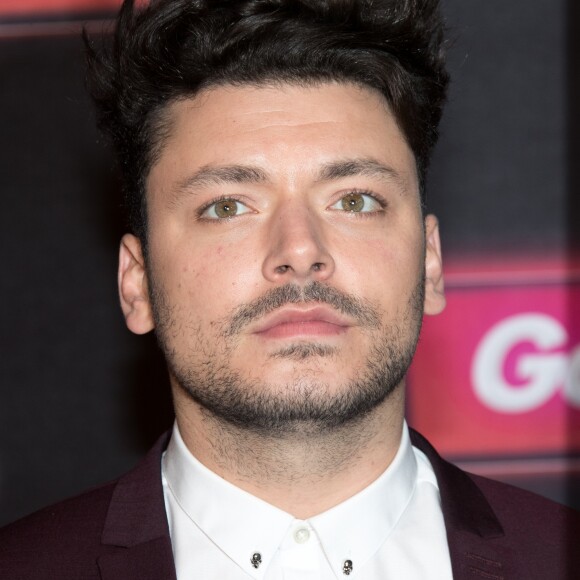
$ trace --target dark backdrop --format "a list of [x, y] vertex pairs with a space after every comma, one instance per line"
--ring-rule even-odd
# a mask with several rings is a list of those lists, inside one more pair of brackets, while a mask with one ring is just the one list
[[[133, 337], [125, 328], [116, 298], [116, 258], [118, 239], [124, 230], [119, 215], [118, 184], [110, 153], [96, 132], [89, 103], [83, 88], [83, 59], [77, 17], [68, 15], [64, 26], [42, 18], [31, 29], [27, 19], [5, 21], [0, 27], [0, 318], [0, 524], [121, 473], [136, 462], [160, 432], [172, 424], [167, 379], [153, 337]], [[429, 191], [429, 207], [441, 218], [446, 256], [467, 256], [502, 252], [575, 251], [580, 237], [577, 221], [578, 85], [575, 77], [577, 44], [571, 31], [578, 26], [578, 9], [562, 0], [448, 0], [444, 2], [455, 42], [451, 51], [452, 91], [432, 169]]]

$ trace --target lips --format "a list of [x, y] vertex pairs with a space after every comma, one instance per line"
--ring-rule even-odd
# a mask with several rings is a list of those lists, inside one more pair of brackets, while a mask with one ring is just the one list
[[353, 326], [352, 321], [329, 307], [317, 306], [310, 309], [284, 308], [265, 317], [252, 332], [263, 338], [289, 338], [323, 336], [334, 336], [346, 332], [349, 327]]

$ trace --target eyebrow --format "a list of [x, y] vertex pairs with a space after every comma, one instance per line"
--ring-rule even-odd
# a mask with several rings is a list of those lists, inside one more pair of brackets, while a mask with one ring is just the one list
[[226, 166], [205, 166], [200, 169], [180, 183], [177, 188], [177, 192], [193, 189], [210, 185], [218, 185], [228, 183], [236, 184], [265, 182], [269, 180], [267, 173], [258, 167], [241, 165], [230, 165]]
[[339, 160], [325, 164], [319, 173], [317, 181], [330, 181], [353, 176], [362, 176], [374, 178], [385, 178], [390, 181], [394, 181], [397, 185], [404, 189], [406, 185], [406, 181], [400, 173], [393, 168], [385, 165], [378, 161], [372, 158], [359, 158], [353, 159]]
[[[269, 183], [271, 179], [267, 172], [257, 166], [245, 165], [236, 165], [214, 166], [209, 165], [203, 167], [179, 183], [175, 189], [173, 197], [174, 200], [184, 193], [193, 191], [197, 188], [219, 185], [232, 184]], [[372, 158], [356, 158], [334, 161], [323, 164], [316, 177], [315, 182], [322, 182], [333, 181], [352, 176], [362, 176], [386, 179], [397, 184], [401, 190], [407, 189], [405, 180], [401, 174], [391, 167], [387, 166]]]

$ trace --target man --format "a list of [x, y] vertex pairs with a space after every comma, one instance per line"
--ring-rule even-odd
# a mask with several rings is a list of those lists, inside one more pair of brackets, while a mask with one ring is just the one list
[[128, 328], [137, 334], [155, 330], [168, 364], [176, 415], [173, 434], [163, 437], [140, 466], [119, 480], [17, 522], [0, 532], [0, 570], [5, 578], [200, 579], [282, 578], [527, 579], [571, 579], [580, 562], [572, 543], [579, 530], [578, 517], [567, 509], [523, 491], [464, 473], [443, 461], [421, 436], [404, 423], [404, 377], [414, 352], [424, 314], [437, 314], [445, 307], [437, 218], [424, 214], [424, 182], [448, 81], [444, 67], [442, 26], [436, 0], [227, 0], [160, 0], [138, 10], [127, 0], [120, 13], [113, 51], [102, 55], [90, 50], [92, 87], [104, 128], [112, 135], [121, 159], [132, 232], [120, 242], [119, 292]]

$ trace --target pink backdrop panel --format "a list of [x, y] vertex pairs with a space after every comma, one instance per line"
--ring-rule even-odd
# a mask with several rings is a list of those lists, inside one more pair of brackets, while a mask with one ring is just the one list
[[0, 0], [0, 15], [11, 15], [28, 14], [32, 12], [44, 13], [51, 12], [59, 12], [107, 10], [115, 9], [121, 4], [122, 0]]
[[448, 269], [448, 306], [442, 315], [426, 318], [416, 358], [409, 376], [409, 414], [412, 425], [427, 435], [444, 454], [459, 457], [470, 457], [557, 454], [580, 450], [580, 280], [577, 266], [572, 266], [560, 258], [521, 262], [505, 261], [501, 264], [458, 264]]

